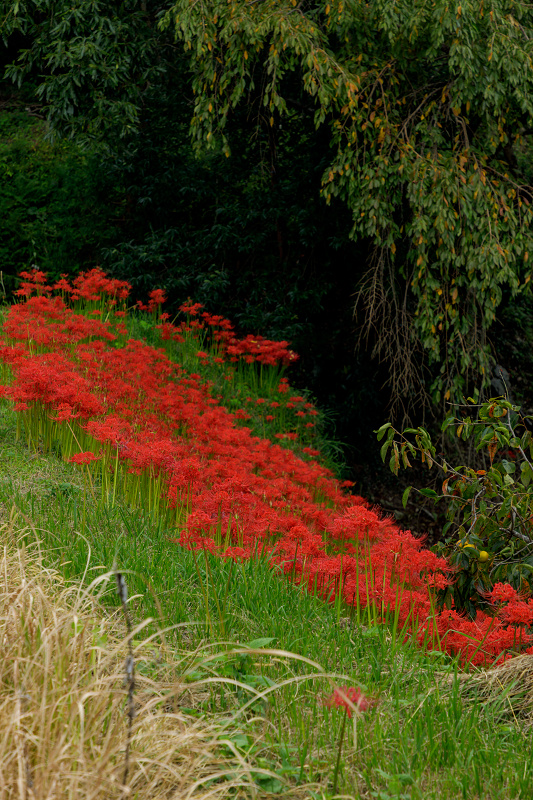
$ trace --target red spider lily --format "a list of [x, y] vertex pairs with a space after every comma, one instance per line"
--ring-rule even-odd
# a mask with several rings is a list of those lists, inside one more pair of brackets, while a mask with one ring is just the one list
[[508, 621], [509, 623], [527, 626], [533, 625], [533, 600], [526, 601], [512, 601], [508, 603], [506, 607], [502, 609], [498, 612], [498, 616], [502, 619]]
[[203, 307], [204, 306], [200, 303], [193, 304], [190, 302], [182, 304], [179, 308], [179, 310], [191, 316], [194, 316], [198, 314]]
[[355, 687], [344, 686], [336, 688], [332, 694], [324, 700], [324, 705], [328, 707], [338, 707], [345, 708], [348, 718], [351, 718], [354, 709], [360, 712], [366, 711], [376, 706], [377, 700], [366, 697], [360, 689]]
[[69, 463], [73, 463], [79, 465], [88, 465], [94, 461], [99, 460], [100, 456], [96, 456], [95, 454], [90, 451], [74, 454], [68, 459]]
[[499, 582], [494, 585], [492, 590], [485, 595], [488, 600], [494, 602], [504, 602], [517, 601], [521, 599], [519, 593], [512, 587], [508, 584], [504, 584]]
[[160, 289], [156, 289], [149, 292], [149, 305], [153, 308], [162, 304], [166, 302], [166, 297], [164, 291]]
[[67, 275], [62, 275], [60, 280], [55, 283], [52, 288], [55, 291], [60, 291], [64, 293], [72, 293], [72, 287], [67, 280]]
[[109, 279], [102, 269], [97, 267], [85, 272], [83, 272], [73, 280], [74, 293], [80, 298], [94, 301], [99, 300], [101, 295], [106, 295], [109, 297], [124, 300], [128, 297], [131, 287], [127, 282], [114, 279]]
[[54, 409], [56, 413], [54, 419], [57, 422], [62, 422], [79, 418], [80, 414], [79, 412], [75, 412], [71, 405], [67, 403], [60, 403]]
[[47, 285], [46, 280], [46, 273], [33, 268], [31, 272], [21, 272], [20, 277], [24, 279], [19, 288], [14, 293], [16, 296], [29, 298], [34, 292], [39, 296], [51, 293], [52, 288]]
[[[498, 660], [506, 649], [531, 643], [532, 601], [499, 583], [488, 597], [495, 605], [494, 613], [479, 613], [475, 620], [467, 620], [452, 609], [435, 614], [433, 591], [451, 582], [451, 567], [424, 547], [423, 540], [399, 528], [361, 498], [345, 493], [350, 482], [338, 483], [329, 471], [314, 460], [320, 451], [303, 446], [304, 461], [285, 445], [299, 436], [294, 430], [276, 434], [284, 446], [257, 437], [238, 423], [251, 418], [243, 408], [231, 413], [218, 403], [199, 373], [188, 374], [162, 351], [131, 339], [115, 347], [117, 327], [73, 312], [60, 297], [49, 297], [42, 274], [27, 273], [32, 294], [26, 302], [10, 309], [3, 330], [10, 344], [0, 345], [0, 359], [9, 366], [15, 380], [1, 392], [27, 415], [46, 409], [45, 418], [77, 430], [99, 456], [88, 450], [73, 459], [82, 465], [101, 457], [103, 478], [118, 466], [133, 480], [150, 482], [157, 502], [176, 511], [182, 531], [175, 541], [186, 548], [203, 548], [228, 558], [249, 558], [258, 548], [293, 580], [329, 599], [375, 608], [378, 619], [393, 611], [407, 634], [418, 618], [418, 638], [478, 664]], [[174, 327], [165, 318], [158, 327], [162, 341], [211, 336], [217, 348], [214, 363], [228, 364], [228, 360], [253, 358], [264, 365], [287, 357], [287, 345], [255, 337], [238, 340], [229, 321], [201, 310], [201, 305], [188, 303], [182, 309], [193, 319]], [[77, 301], [104, 299], [110, 307], [129, 293], [129, 286], [112, 281], [99, 269], [82, 274], [71, 283], [59, 281], [55, 288]], [[254, 402], [254, 414], [287, 405], [284, 394], [295, 408], [305, 399], [293, 395], [287, 378], [277, 380], [278, 400]], [[317, 415], [311, 404], [303, 403], [307, 414]], [[273, 414], [265, 414], [264, 421], [273, 422]]]

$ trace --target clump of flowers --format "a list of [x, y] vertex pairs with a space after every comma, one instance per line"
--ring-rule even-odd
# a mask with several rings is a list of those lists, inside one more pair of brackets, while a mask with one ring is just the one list
[[[454, 586], [456, 574], [450, 560], [427, 549], [422, 539], [399, 527], [362, 498], [347, 492], [349, 482], [339, 482], [320, 461], [307, 416], [317, 418], [314, 407], [292, 391], [287, 377], [281, 374], [284, 359], [291, 359], [287, 343], [269, 343], [259, 337], [246, 338], [242, 347], [234, 343], [233, 325], [222, 317], [207, 314], [199, 304], [186, 303], [182, 308], [188, 319], [176, 325], [160, 314], [160, 341], [176, 348], [154, 347], [127, 336], [124, 307], [117, 311], [116, 303], [125, 303], [131, 287], [113, 280], [97, 269], [49, 287], [41, 273], [26, 273], [18, 303], [6, 314], [0, 353], [5, 378], [0, 395], [14, 403], [29, 443], [47, 449], [58, 443], [63, 458], [81, 466], [93, 492], [98, 491], [102, 502], [114, 503], [117, 496], [152, 513], [164, 515], [178, 547], [207, 550], [223, 558], [247, 559], [259, 552], [291, 580], [339, 607], [342, 603], [376, 623], [392, 619], [403, 635], [460, 657], [464, 663], [486, 664], [531, 646], [532, 600], [508, 594], [509, 588], [486, 587], [495, 592], [470, 620], [455, 607], [436, 609], [436, 596]], [[254, 369], [257, 380], [267, 376], [259, 391], [234, 398], [234, 405], [226, 407], [223, 396], [213, 390], [213, 377], [218, 369], [223, 381], [239, 370]], [[153, 290], [146, 311], [154, 314], [164, 300], [163, 292]], [[263, 424], [264, 436], [254, 435], [248, 423], [252, 415]]]
[[95, 461], [96, 461], [100, 458], [92, 452], [88, 451], [89, 452], [84, 452], [75, 454], [68, 459], [69, 463], [80, 465], [88, 465]]

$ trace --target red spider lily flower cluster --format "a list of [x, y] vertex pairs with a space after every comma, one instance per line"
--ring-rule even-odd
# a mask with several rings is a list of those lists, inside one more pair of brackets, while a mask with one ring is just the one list
[[34, 293], [40, 296], [44, 294], [50, 294], [53, 288], [47, 285], [47, 276], [44, 272], [34, 269], [30, 272], [24, 271], [19, 274], [22, 279], [19, 289], [15, 293], [16, 296], [29, 298]]
[[79, 465], [88, 465], [95, 461], [99, 460], [100, 456], [95, 455], [92, 451], [88, 451], [73, 455], [68, 459], [69, 463], [73, 463]]
[[180, 341], [185, 332], [205, 330], [209, 329], [214, 340], [217, 344], [217, 349], [219, 356], [229, 357], [230, 362], [237, 362], [241, 360], [249, 364], [256, 362], [269, 366], [280, 364], [287, 366], [296, 361], [298, 356], [295, 352], [289, 349], [287, 341], [272, 341], [260, 336], [249, 335], [242, 339], [236, 337], [232, 323], [228, 320], [219, 315], [213, 315], [201, 310], [203, 306], [199, 303], [193, 304], [189, 302], [180, 306], [180, 310], [190, 318], [188, 322], [175, 326], [165, 321], [161, 327], [164, 339], [174, 338]]
[[226, 345], [226, 352], [230, 355], [231, 359], [243, 358], [246, 363], [252, 363], [255, 361], [267, 365], [274, 365], [280, 362], [286, 365], [297, 360], [297, 354], [288, 349], [288, 342], [284, 341], [278, 342], [274, 342], [259, 336], [253, 336], [249, 335], [246, 338], [239, 340], [234, 337], [225, 337]]
[[334, 692], [324, 700], [324, 705], [328, 707], [338, 707], [345, 708], [348, 718], [351, 718], [354, 705], [358, 712], [365, 712], [377, 704], [376, 700], [365, 696], [360, 689], [355, 687], [344, 686], [335, 688]]
[[46, 274], [35, 269], [30, 272], [23, 272], [19, 274], [23, 280], [15, 295], [24, 298], [28, 298], [34, 295], [40, 296], [49, 295], [54, 291], [59, 291], [73, 301], [98, 302], [105, 296], [113, 306], [119, 300], [124, 300], [128, 297], [131, 287], [127, 282], [109, 278], [101, 268], [97, 267], [89, 271], [80, 273], [70, 284], [67, 275], [62, 275], [60, 280], [51, 286], [47, 285]]
[[493, 588], [486, 596], [488, 600], [497, 606], [499, 616], [508, 622], [520, 626], [533, 626], [533, 599], [527, 599], [508, 584], [497, 583]]
[[[212, 392], [210, 383], [171, 359], [166, 351], [127, 337], [122, 311], [115, 313], [115, 303], [126, 299], [131, 288], [96, 269], [48, 287], [42, 272], [26, 273], [18, 296], [26, 300], [12, 307], [6, 316], [0, 359], [10, 377], [0, 394], [15, 403], [34, 442], [60, 440], [64, 458], [83, 465], [101, 480], [102, 492], [124, 491], [127, 500], [171, 516], [177, 533], [171, 539], [185, 548], [202, 548], [226, 558], [247, 559], [259, 551], [292, 580], [332, 602], [338, 600], [358, 608], [372, 608], [375, 620], [393, 615], [404, 634], [475, 664], [489, 664], [518, 649], [532, 648], [533, 600], [519, 596], [509, 587], [496, 585], [488, 599], [494, 604], [491, 614], [479, 611], [475, 620], [467, 619], [452, 609], [435, 612], [434, 593], [454, 580], [450, 564], [424, 547], [424, 542], [379, 513], [362, 498], [346, 493], [349, 482], [339, 483], [329, 470], [314, 460], [320, 451], [309, 446], [301, 449], [306, 461], [289, 448], [300, 433], [288, 429], [267, 439], [255, 435], [241, 423], [253, 414], [261, 414], [266, 429], [275, 413], [291, 415], [291, 425], [316, 410], [300, 396], [292, 394], [288, 380], [276, 374], [270, 398], [249, 398], [248, 409], [227, 410]], [[182, 306], [188, 322], [173, 326], [163, 314], [159, 328], [162, 342], [192, 337], [199, 371], [215, 365], [224, 371], [235, 359], [259, 361], [258, 370], [275, 370], [280, 362], [293, 360], [285, 342], [269, 343], [259, 337], [247, 337], [239, 347], [230, 322], [206, 312], [196, 303]], [[112, 307], [105, 322], [86, 315], [96, 301]], [[150, 294], [151, 312], [165, 300], [156, 290]], [[69, 308], [66, 299], [86, 308], [85, 315]]]
[[140, 301], [137, 301], [136, 305], [139, 310], [144, 311], [151, 313], [157, 310], [167, 299], [163, 290], [158, 289], [152, 290], [149, 294], [149, 299], [148, 304], [144, 304]]

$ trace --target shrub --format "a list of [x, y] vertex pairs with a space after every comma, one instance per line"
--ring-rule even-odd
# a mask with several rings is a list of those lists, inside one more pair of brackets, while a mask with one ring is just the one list
[[[384, 461], [389, 454], [389, 466], [396, 475], [401, 467], [411, 468], [410, 459], [419, 458], [431, 469], [435, 465], [443, 477], [439, 492], [429, 488], [418, 490], [424, 496], [445, 501], [447, 521], [443, 529], [443, 540], [435, 547], [440, 555], [445, 555], [456, 571], [455, 582], [440, 593], [440, 601], [449, 608], [453, 599], [456, 609], [467, 610], [472, 617], [477, 608], [486, 604], [486, 595], [497, 582], [506, 582], [519, 591], [530, 593], [532, 587], [533, 559], [533, 494], [530, 487], [533, 477], [533, 440], [529, 417], [521, 415], [519, 407], [500, 396], [477, 405], [470, 397], [464, 405], [455, 406], [445, 419], [441, 429], [456, 440], [470, 444], [470, 463], [455, 466], [443, 455], [437, 451], [429, 433], [423, 428], [409, 428], [400, 433], [388, 422], [377, 431], [379, 441], [386, 438], [380, 452]], [[412, 486], [404, 491], [403, 501], [405, 506]]]
[[53, 144], [45, 139], [46, 122], [19, 110], [0, 113], [0, 217], [2, 224], [0, 235], [0, 270], [3, 274], [5, 292], [9, 292], [17, 286], [16, 274], [33, 263], [57, 279], [61, 273], [75, 274], [81, 268], [95, 264], [102, 244], [108, 243], [117, 230], [116, 218], [118, 202], [114, 203], [114, 190], [110, 179], [99, 165], [97, 152], [88, 153], [71, 143], [58, 141]]

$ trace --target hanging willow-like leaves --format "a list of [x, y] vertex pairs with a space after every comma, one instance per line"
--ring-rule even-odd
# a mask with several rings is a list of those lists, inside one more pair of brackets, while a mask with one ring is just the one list
[[[375, 351], [391, 361], [393, 389], [399, 397], [419, 375], [411, 363], [418, 347], [432, 366], [431, 394], [436, 401], [459, 397], [470, 379], [485, 381], [490, 353], [485, 333], [493, 322], [505, 288], [516, 292], [529, 281], [528, 259], [533, 245], [530, 229], [532, 210], [527, 161], [533, 106], [533, 6], [511, 0], [476, 0], [460, 3], [443, 0], [327, 0], [305, 1], [179, 0], [163, 19], [163, 27], [171, 26], [190, 54], [196, 100], [190, 125], [196, 146], [231, 150], [226, 125], [233, 109], [258, 90], [273, 127], [290, 109], [295, 75], [302, 94], [312, 103], [316, 127], [327, 125], [331, 133], [331, 159], [322, 177], [324, 198], [341, 197], [353, 214], [353, 236], [372, 239], [379, 255], [359, 297], [366, 309], [366, 326], [379, 329]], [[403, 325], [403, 335], [391, 339], [390, 330]], [[393, 265], [393, 271], [378, 268], [385, 261]], [[381, 302], [368, 302], [377, 292]]]
[[532, 194], [529, 159], [533, 104], [533, 7], [517, 0], [180, 0], [176, 2], [29, 0], [16, 3], [0, 0], [0, 20], [4, 37], [17, 30], [29, 41], [7, 73], [16, 80], [37, 72], [42, 77], [39, 89], [54, 131], [109, 142], [142, 130], [142, 110], [158, 80], [175, 81], [178, 96], [192, 80], [191, 133], [196, 147], [230, 154], [233, 111], [242, 104], [249, 107], [247, 136], [254, 137], [258, 124], [277, 130], [280, 123], [289, 128], [299, 114], [328, 132], [329, 149], [324, 149], [322, 191], [325, 200], [340, 198], [352, 212], [352, 237], [368, 241], [375, 250], [357, 300], [364, 330], [373, 331], [374, 352], [389, 363], [393, 398], [399, 399], [416, 390], [436, 401], [456, 399], [487, 380], [490, 351], [486, 335], [504, 295], [522, 290], [530, 278]]

